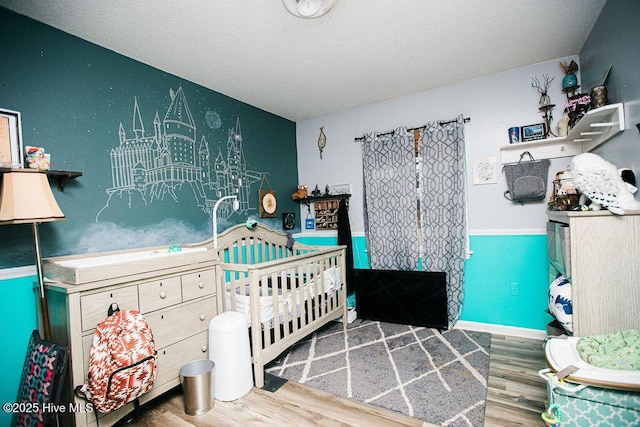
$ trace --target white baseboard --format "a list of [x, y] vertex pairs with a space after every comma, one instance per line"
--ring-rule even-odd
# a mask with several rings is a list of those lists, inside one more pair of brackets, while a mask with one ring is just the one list
[[546, 330], [540, 330], [525, 328], [475, 322], [465, 321], [459, 321], [455, 324], [454, 329], [460, 329], [492, 333], [492, 334], [505, 335], [533, 339], [544, 340], [547, 336]]

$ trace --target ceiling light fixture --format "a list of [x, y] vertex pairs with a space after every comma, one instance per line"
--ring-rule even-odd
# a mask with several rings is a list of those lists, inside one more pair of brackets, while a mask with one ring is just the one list
[[316, 18], [325, 15], [332, 7], [335, 1], [336, 0], [282, 0], [284, 6], [288, 12], [297, 17], [304, 18]]

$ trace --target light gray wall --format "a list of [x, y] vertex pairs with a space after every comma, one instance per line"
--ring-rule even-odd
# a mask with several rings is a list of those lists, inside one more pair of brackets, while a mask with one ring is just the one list
[[[508, 128], [543, 122], [538, 107], [539, 93], [530, 85], [533, 77], [541, 78], [545, 74], [555, 78], [551, 84], [549, 96], [556, 106], [554, 116], [559, 118], [567, 98], [561, 90], [561, 82], [564, 74], [559, 61], [579, 60], [576, 55], [502, 72], [387, 101], [360, 107], [297, 123], [297, 143], [299, 180], [312, 189], [317, 183], [322, 190], [326, 184], [351, 183], [353, 194], [350, 205], [350, 218], [353, 234], [363, 233], [362, 184], [362, 165], [360, 144], [353, 140], [366, 132], [386, 131], [399, 126], [417, 127], [431, 121], [451, 119], [461, 114], [472, 119], [465, 126], [468, 177], [469, 229], [472, 234], [543, 234], [546, 220], [546, 201], [521, 205], [504, 200], [503, 193], [507, 188], [500, 162], [500, 147], [508, 143]], [[472, 163], [490, 157], [496, 157], [497, 184], [472, 185]], [[553, 159], [549, 175], [549, 183], [557, 171], [567, 168], [570, 158]], [[321, 161], [317, 146], [320, 126], [324, 126], [327, 142]], [[300, 215], [303, 220], [307, 209], [303, 208]]]

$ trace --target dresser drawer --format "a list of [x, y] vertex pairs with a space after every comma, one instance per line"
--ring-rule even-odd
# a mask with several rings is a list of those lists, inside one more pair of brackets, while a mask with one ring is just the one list
[[181, 285], [181, 280], [179, 276], [175, 276], [138, 285], [138, 289], [140, 302], [140, 312], [143, 314], [182, 302]]
[[178, 306], [165, 309], [148, 314], [145, 318], [152, 330], [157, 349], [160, 349], [183, 339], [189, 336], [208, 330], [209, 321], [217, 314], [215, 295], [211, 297], [194, 302], [184, 303]]
[[179, 384], [179, 371], [182, 366], [190, 362], [195, 360], [208, 358], [208, 332], [203, 332], [199, 334], [173, 344], [158, 351], [156, 379], [153, 387], [159, 386], [173, 380], [176, 386]]
[[82, 331], [87, 331], [93, 329], [108, 316], [108, 311], [111, 304], [116, 302], [121, 310], [131, 309], [135, 310], [139, 310], [138, 299], [138, 290], [136, 286], [129, 286], [123, 288], [82, 296], [80, 297], [81, 311], [81, 324]]
[[214, 270], [206, 270], [194, 273], [186, 274], [182, 276], [182, 288], [183, 300], [186, 301], [198, 298], [203, 296], [215, 294], [216, 290], [215, 281], [215, 275]]

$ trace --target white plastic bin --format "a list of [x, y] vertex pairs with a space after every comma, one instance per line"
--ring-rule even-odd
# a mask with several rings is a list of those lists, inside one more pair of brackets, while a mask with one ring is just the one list
[[216, 400], [225, 401], [236, 400], [250, 391], [253, 386], [252, 363], [251, 358], [247, 323], [244, 314], [229, 311], [214, 317], [209, 324], [209, 359], [215, 363], [216, 373], [212, 387], [212, 392]]

